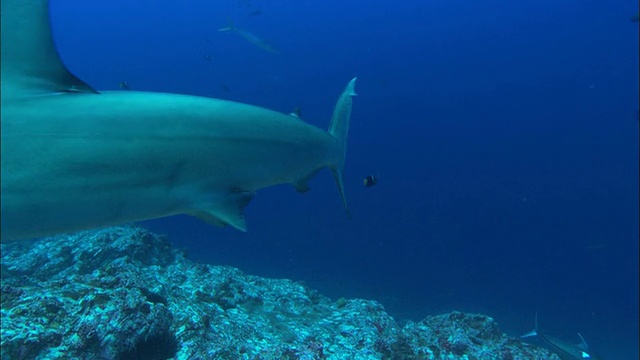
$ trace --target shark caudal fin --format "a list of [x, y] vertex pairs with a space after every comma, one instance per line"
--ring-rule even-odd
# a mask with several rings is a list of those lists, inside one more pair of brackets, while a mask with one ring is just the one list
[[355, 92], [355, 83], [357, 78], [353, 78], [347, 85], [338, 99], [336, 104], [328, 131], [330, 135], [336, 138], [342, 146], [341, 156], [337, 162], [329, 166], [337, 186], [346, 211], [349, 212], [345, 196], [343, 178], [343, 171], [345, 159], [348, 132], [352, 107], [352, 97], [357, 95]]

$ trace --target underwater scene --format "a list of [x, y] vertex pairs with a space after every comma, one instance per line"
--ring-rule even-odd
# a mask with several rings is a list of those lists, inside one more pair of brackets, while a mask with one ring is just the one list
[[629, 0], [509, 1], [432, 0], [368, 1], [239, 0], [125, 1], [2, 0], [2, 67], [0, 356], [4, 359], [462, 359], [491, 360], [546, 359], [638, 359], [639, 203], [639, 93], [638, 2]]

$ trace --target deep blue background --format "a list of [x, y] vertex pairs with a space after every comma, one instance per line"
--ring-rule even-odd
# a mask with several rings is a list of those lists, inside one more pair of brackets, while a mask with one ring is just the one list
[[[638, 24], [629, 20], [638, 10], [636, 0], [513, 1], [505, 0], [321, 1], [133, 1], [123, 0], [70, 2], [52, 0], [54, 36], [68, 68], [99, 90], [114, 89], [125, 79], [133, 89], [176, 92], [226, 98], [288, 112], [298, 105], [306, 121], [326, 128], [337, 96], [350, 78], [358, 75], [345, 175], [347, 197], [353, 214], [347, 219], [329, 173], [323, 171], [312, 183], [313, 191], [301, 196], [287, 185], [261, 190], [246, 211], [249, 232], [214, 228], [183, 215], [144, 223], [153, 230], [169, 234], [174, 245], [188, 248], [191, 259], [207, 263], [232, 265], [252, 274], [301, 280], [331, 297], [359, 297], [377, 299], [398, 319], [414, 319], [455, 309], [492, 315], [512, 336], [530, 330], [535, 310], [540, 314], [540, 331], [577, 342], [576, 331], [583, 333], [593, 348], [611, 359], [638, 359]], [[268, 53], [233, 34], [216, 31], [230, 20], [274, 44], [281, 54]], [[379, 174], [379, 185], [369, 189], [362, 187], [363, 176]]]

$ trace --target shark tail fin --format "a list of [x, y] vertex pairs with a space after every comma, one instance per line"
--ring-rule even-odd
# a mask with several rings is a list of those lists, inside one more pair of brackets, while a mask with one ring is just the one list
[[538, 328], [538, 315], [536, 311], [534, 325], [534, 329], [525, 334], [519, 337], [522, 338], [533, 337], [538, 336], [537, 330]]
[[343, 171], [345, 159], [348, 132], [352, 107], [352, 97], [357, 95], [355, 92], [355, 83], [357, 78], [353, 78], [347, 85], [338, 99], [332, 117], [328, 131], [330, 135], [337, 139], [342, 148], [340, 157], [336, 163], [330, 165], [329, 168], [331, 170], [346, 211], [349, 213], [345, 195], [343, 179]]

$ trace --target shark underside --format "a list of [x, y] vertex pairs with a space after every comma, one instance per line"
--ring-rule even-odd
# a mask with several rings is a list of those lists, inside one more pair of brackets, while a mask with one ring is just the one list
[[307, 180], [325, 166], [332, 171], [345, 206], [342, 173], [355, 79], [350, 82], [338, 99], [328, 131], [321, 130], [293, 116], [254, 106], [211, 98], [164, 93], [121, 91], [97, 92], [69, 72], [61, 62], [53, 44], [49, 27], [48, 2], [44, 0], [2, 0], [2, 240], [23, 239], [180, 214], [190, 214], [217, 225], [231, 225], [241, 230], [246, 230], [243, 209], [258, 189], [282, 183], [291, 183], [300, 191], [307, 191]]

